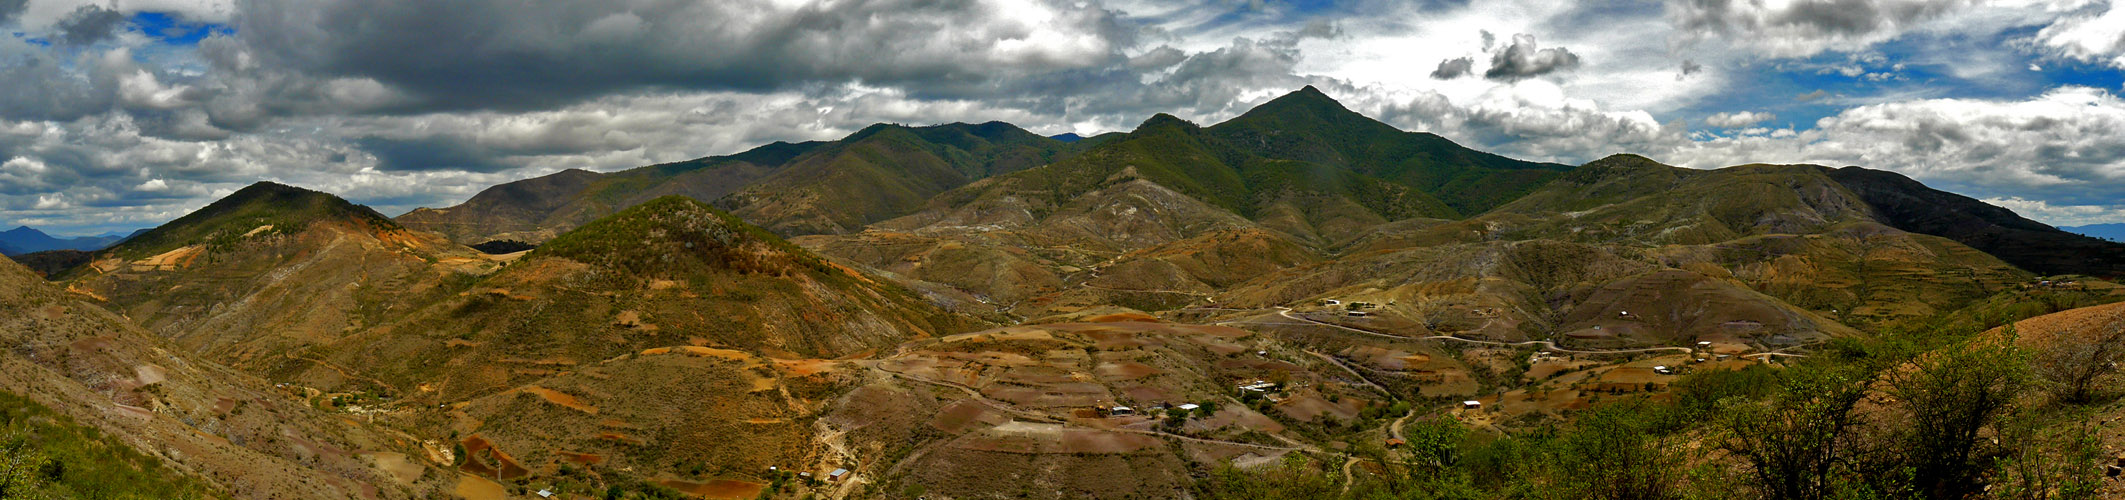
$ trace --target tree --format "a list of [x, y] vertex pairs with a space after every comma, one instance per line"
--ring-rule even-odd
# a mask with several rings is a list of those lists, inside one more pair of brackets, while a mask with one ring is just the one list
[[1723, 417], [1717, 422], [1720, 448], [1739, 457], [1745, 465], [1749, 479], [1765, 497], [1778, 500], [1830, 498], [1840, 480], [1845, 455], [1855, 444], [1856, 417], [1853, 410], [1866, 394], [1865, 378], [1841, 371], [1807, 371], [1797, 369], [1781, 374], [1780, 390], [1770, 401], [1757, 402], [1735, 396], [1718, 403]]
[[2050, 347], [2037, 355], [2035, 366], [2039, 374], [2052, 383], [2056, 397], [2068, 403], [2085, 403], [2098, 399], [2101, 380], [2116, 373], [2121, 362], [2125, 362], [2125, 310], [2106, 315], [2086, 338], [2069, 332], [2062, 332]]
[[2012, 329], [2005, 340], [1981, 340], [1964, 345], [1952, 346], [1922, 357], [1906, 369], [1891, 369], [1887, 378], [1889, 395], [1901, 402], [1909, 427], [1902, 429], [1901, 454], [1905, 466], [1909, 468], [1914, 485], [1931, 498], [1962, 498], [1978, 491], [1980, 472], [1992, 469], [1986, 459], [1996, 455], [1998, 445], [1980, 438], [1986, 430], [1997, 430], [1995, 426], [2029, 384], [2029, 357], [2014, 346]]
[[2075, 500], [2096, 498], [2104, 479], [2101, 471], [2104, 451], [2097, 432], [2084, 420], [2077, 426], [2043, 429], [2039, 414], [2018, 415], [2002, 426], [2000, 440], [2007, 453], [1999, 462], [1996, 474], [1997, 483], [1990, 493], [1993, 498], [2019, 500]]
[[1668, 435], [1657, 432], [1661, 409], [1637, 400], [1600, 406], [1588, 413], [1580, 416], [1574, 429], [1559, 440], [1560, 458], [1566, 482], [1579, 488], [1578, 497], [1608, 500], [1634, 500], [1677, 498], [1676, 486], [1681, 478], [1681, 456], [1671, 448]]
[[32, 447], [18, 431], [0, 440], [0, 499], [38, 499], [47, 497], [47, 478], [46, 469], [51, 460]]

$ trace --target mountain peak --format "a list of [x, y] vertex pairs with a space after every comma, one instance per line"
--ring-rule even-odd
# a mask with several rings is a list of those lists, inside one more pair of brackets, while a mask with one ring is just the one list
[[382, 229], [399, 229], [397, 223], [367, 207], [353, 203], [332, 194], [262, 180], [241, 189], [196, 211], [134, 237], [109, 249], [131, 257], [151, 255], [184, 246], [254, 234], [263, 228], [272, 233], [291, 233], [320, 221], [347, 221]]
[[803, 268], [824, 268], [824, 261], [760, 228], [751, 225], [729, 213], [684, 196], [672, 195], [648, 201], [555, 237], [535, 249], [532, 255], [557, 257], [628, 271], [637, 275], [679, 277], [711, 268], [785, 275]]
[[1143, 122], [1135, 130], [1139, 132], [1169, 128], [1192, 129], [1199, 128], [1198, 125], [1166, 113], [1158, 113]]

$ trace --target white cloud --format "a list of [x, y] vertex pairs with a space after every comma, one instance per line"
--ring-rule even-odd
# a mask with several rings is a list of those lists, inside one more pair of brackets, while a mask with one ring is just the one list
[[1819, 120], [1816, 127], [1783, 137], [1775, 135], [1741, 135], [1711, 138], [1682, 145], [1670, 154], [1676, 163], [1701, 168], [1756, 162], [1853, 165], [1902, 172], [1938, 188], [1986, 196], [2043, 200], [2058, 205], [2117, 204], [2119, 195], [2115, 187], [2125, 183], [2125, 101], [2103, 89], [2068, 86], [2023, 100], [1929, 99], [1859, 106]]
[[1982, 199], [1986, 203], [2009, 209], [2021, 216], [2056, 226], [2077, 226], [2097, 224], [2125, 222], [2125, 206], [2111, 205], [2054, 205], [2042, 200], [2035, 200], [2016, 197], [1995, 197]]
[[1709, 126], [1723, 128], [1734, 128], [1745, 127], [1776, 118], [1773, 114], [1748, 111], [1740, 112], [1725, 112], [1713, 114], [1704, 119], [1704, 123]]
[[2043, 47], [2058, 56], [2079, 61], [2094, 62], [2118, 68], [2125, 68], [2125, 1], [2114, 1], [2107, 4], [2083, 8], [2078, 13], [2066, 17], [2042, 29], [2035, 37]]

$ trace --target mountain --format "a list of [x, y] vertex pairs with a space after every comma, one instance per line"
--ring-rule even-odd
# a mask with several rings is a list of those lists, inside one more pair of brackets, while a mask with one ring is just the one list
[[1883, 223], [1908, 231], [1945, 237], [1995, 255], [2022, 268], [2042, 274], [2082, 274], [2112, 278], [2125, 277], [2125, 243], [2106, 241], [2068, 232], [2018, 216], [2011, 211], [1964, 196], [1936, 190], [1896, 173], [1848, 167], [1829, 171], [1830, 176], [1867, 201]]
[[419, 208], [397, 217], [409, 228], [443, 234], [457, 242], [470, 245], [496, 240], [515, 240], [534, 244], [576, 227], [641, 202], [667, 195], [681, 195], [703, 200], [715, 200], [761, 178], [783, 164], [826, 143], [820, 142], [791, 143], [777, 142], [736, 154], [649, 166], [605, 174], [572, 169], [542, 177], [502, 184], [484, 190], [463, 204], [447, 208]]
[[715, 202], [779, 233], [798, 234], [845, 231], [890, 216], [898, 216], [936, 193], [982, 177], [1043, 164], [1061, 153], [1068, 144], [1029, 133], [1009, 124], [993, 122], [978, 125], [961, 123], [924, 127], [878, 124], [836, 141], [770, 144], [742, 153], [639, 168], [607, 174], [571, 171], [495, 186], [456, 207], [414, 210], [398, 218], [409, 227], [442, 233], [466, 245], [507, 238], [535, 244], [588, 222], [660, 196], [677, 195]]
[[[536, 243], [589, 220], [658, 196], [679, 194], [710, 202], [782, 235], [845, 234], [877, 222], [922, 212], [935, 196], [987, 178], [1050, 165], [1075, 163], [1054, 169], [1064, 176], [1105, 177], [1127, 166], [1156, 183], [1252, 219], [1275, 220], [1280, 229], [1319, 242], [1354, 234], [1358, 226], [1413, 217], [1459, 218], [1479, 213], [1527, 192], [1570, 167], [1521, 161], [1467, 149], [1437, 135], [1402, 131], [1348, 110], [1311, 86], [1272, 101], [1230, 121], [1206, 129], [1169, 116], [1153, 117], [1133, 132], [1078, 136], [1041, 137], [1001, 122], [911, 127], [879, 123], [836, 141], [795, 144], [776, 143], [743, 153], [605, 174], [568, 172], [497, 186], [456, 207], [414, 210], [398, 218], [409, 227], [443, 233], [466, 245], [504, 238]], [[1088, 183], [1058, 187], [1080, 193]]]
[[1434, 134], [1403, 131], [1350, 110], [1310, 85], [1261, 105], [1236, 118], [1210, 127], [1207, 132], [1234, 146], [1263, 157], [1341, 167], [1419, 190], [1452, 208], [1449, 218], [1475, 215], [1518, 197], [1572, 168], [1567, 165], [1522, 161], [1469, 149]]
[[2061, 226], [2057, 228], [2061, 230], [2095, 238], [2109, 240], [2115, 242], [2125, 241], [2125, 223], [2111, 223], [2109, 224], [2096, 224], [2080, 226]]
[[72, 288], [99, 299], [149, 329], [211, 359], [249, 369], [256, 363], [273, 363], [289, 352], [395, 318], [404, 301], [422, 298], [451, 277], [492, 271], [501, 261], [427, 233], [408, 230], [374, 211], [326, 193], [264, 182], [244, 188], [207, 206], [94, 255], [90, 263], [62, 274]]
[[97, 251], [123, 240], [127, 237], [116, 233], [97, 236], [62, 239], [50, 236], [36, 229], [25, 226], [20, 227], [0, 233], [0, 255], [13, 256], [29, 253], [56, 250]]
[[1053, 160], [1065, 144], [1001, 122], [991, 122], [978, 125], [953, 124], [916, 128], [877, 124], [794, 159], [773, 173], [715, 202], [753, 223], [785, 235], [844, 233], [857, 230], [866, 224], [910, 213], [934, 195], [979, 179], [1043, 165]]

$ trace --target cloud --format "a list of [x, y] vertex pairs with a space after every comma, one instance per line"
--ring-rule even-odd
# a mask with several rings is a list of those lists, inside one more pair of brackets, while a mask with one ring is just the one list
[[127, 23], [127, 16], [120, 12], [92, 4], [79, 7], [60, 20], [55, 26], [61, 41], [76, 45], [86, 45], [110, 39]]
[[0, 25], [4, 25], [13, 21], [25, 12], [27, 5], [27, 0], [0, 0]]
[[1703, 71], [1703, 66], [1692, 60], [1685, 59], [1681, 64], [1679, 76], [1685, 76], [1697, 73]]
[[1834, 49], [1852, 50], [1893, 38], [1921, 23], [1973, 4], [1973, 0], [1795, 0], [1776, 2], [1721, 0], [1667, 0], [1665, 9], [1670, 20], [1677, 30], [1677, 42], [1693, 44], [1716, 38], [1740, 49], [1774, 57], [1803, 57]]
[[1136, 31], [1119, 25], [1111, 12], [1060, 0], [853, 0], [801, 3], [768, 0], [607, 2], [472, 0], [457, 2], [409, 2], [256, 0], [245, 3], [240, 38], [258, 62], [317, 76], [370, 79], [416, 98], [423, 110], [545, 108], [624, 91], [651, 89], [771, 91], [850, 82], [911, 87], [936, 96], [977, 95], [1013, 79], [1110, 65], [1123, 59], [1119, 49], [1133, 41]]
[[2042, 29], [2035, 37], [2042, 47], [2058, 57], [2080, 61], [2104, 64], [2117, 68], [2125, 68], [2125, 2], [2114, 1], [2102, 5], [2086, 8]]
[[1580, 65], [1580, 57], [1561, 47], [1544, 49], [1539, 48], [1534, 37], [1526, 34], [1515, 34], [1512, 43], [1493, 55], [1490, 67], [1484, 73], [1484, 78], [1505, 81], [1515, 81], [1576, 68]]
[[1473, 58], [1467, 57], [1442, 60], [1436, 70], [1430, 74], [1431, 78], [1445, 80], [1457, 78], [1471, 74], [1473, 62]]
[[1722, 128], [1736, 128], [1745, 127], [1776, 118], [1774, 114], [1743, 111], [1741, 112], [1726, 112], [1718, 113], [1708, 116], [1704, 121], [1705, 125]]
[[2120, 205], [2125, 199], [2114, 187], [2125, 182], [2125, 101], [2103, 89], [2067, 85], [2025, 100], [1961, 99], [1928, 99], [1852, 107], [1818, 121], [1815, 128], [1790, 134], [1719, 136], [1682, 145], [1673, 152], [1678, 163], [1703, 168], [1754, 162], [1811, 163], [1836, 166], [1854, 165], [1902, 172], [1935, 187], [1979, 197], [2018, 197], [2062, 205]]
[[2054, 226], [2078, 226], [2125, 221], [2125, 205], [2056, 205], [2040, 200], [2017, 197], [1993, 197], [1980, 200], [1986, 203], [2009, 209], [2022, 216], [2047, 223]]
[[1687, 141], [1679, 125], [1661, 124], [1647, 112], [1606, 110], [1591, 101], [1566, 97], [1560, 86], [1541, 80], [1530, 80], [1513, 85], [1496, 87], [1468, 102], [1457, 102], [1436, 92], [1423, 93], [1409, 100], [1385, 103], [1375, 113], [1382, 121], [1409, 130], [1431, 131], [1467, 145], [1518, 158], [1569, 163], [1583, 162], [1617, 152], [1668, 151]]

